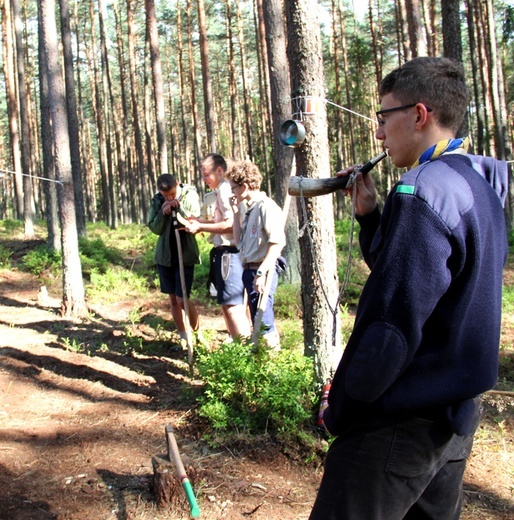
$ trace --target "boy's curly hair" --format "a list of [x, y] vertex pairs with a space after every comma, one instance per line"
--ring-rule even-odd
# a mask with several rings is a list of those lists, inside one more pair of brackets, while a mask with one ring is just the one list
[[252, 162], [247, 160], [232, 163], [226, 173], [226, 178], [239, 185], [246, 183], [250, 190], [259, 190], [262, 182], [263, 178], [258, 166]]

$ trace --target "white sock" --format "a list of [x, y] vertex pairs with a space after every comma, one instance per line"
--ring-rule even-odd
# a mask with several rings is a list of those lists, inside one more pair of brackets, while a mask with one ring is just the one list
[[179, 331], [179, 335], [181, 339], [187, 340], [187, 336], [186, 331]]

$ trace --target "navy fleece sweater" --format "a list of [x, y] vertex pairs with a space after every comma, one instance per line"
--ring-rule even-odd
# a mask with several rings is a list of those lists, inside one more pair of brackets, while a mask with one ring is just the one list
[[494, 386], [497, 378], [501, 315], [501, 294], [503, 269], [508, 250], [502, 205], [506, 183], [506, 163], [469, 155], [451, 154], [420, 166], [406, 173], [388, 196], [381, 216], [378, 210], [359, 219], [361, 248], [371, 271], [359, 302], [354, 329], [334, 377], [324, 418], [328, 431], [337, 435], [348, 423], [374, 415], [391, 416], [406, 414], [425, 416], [439, 414], [447, 419], [455, 433], [462, 435], [468, 432], [474, 407], [473, 398]]

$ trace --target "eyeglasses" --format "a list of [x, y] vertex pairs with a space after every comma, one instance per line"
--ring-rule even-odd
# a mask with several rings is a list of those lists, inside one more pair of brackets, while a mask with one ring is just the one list
[[[377, 121], [379, 126], [383, 126], [386, 122], [379, 116], [386, 114], [396, 111], [414, 107], [419, 103], [415, 103], [413, 104], [409, 104], [382, 110], [376, 112]], [[431, 112], [433, 109], [424, 105], [427, 111]]]
[[231, 190], [233, 193], [236, 188], [239, 188], [243, 185], [241, 184], [237, 184], [233, 186], [231, 186]]

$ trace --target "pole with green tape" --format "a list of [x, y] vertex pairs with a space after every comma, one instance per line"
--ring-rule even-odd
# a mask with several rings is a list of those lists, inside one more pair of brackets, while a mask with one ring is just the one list
[[198, 518], [200, 515], [200, 510], [191, 484], [187, 476], [180, 454], [173, 432], [173, 427], [170, 425], [166, 425], [165, 430], [168, 449], [168, 456], [170, 460], [173, 460], [177, 473], [179, 479], [182, 485], [190, 507], [190, 514], [192, 518]]

